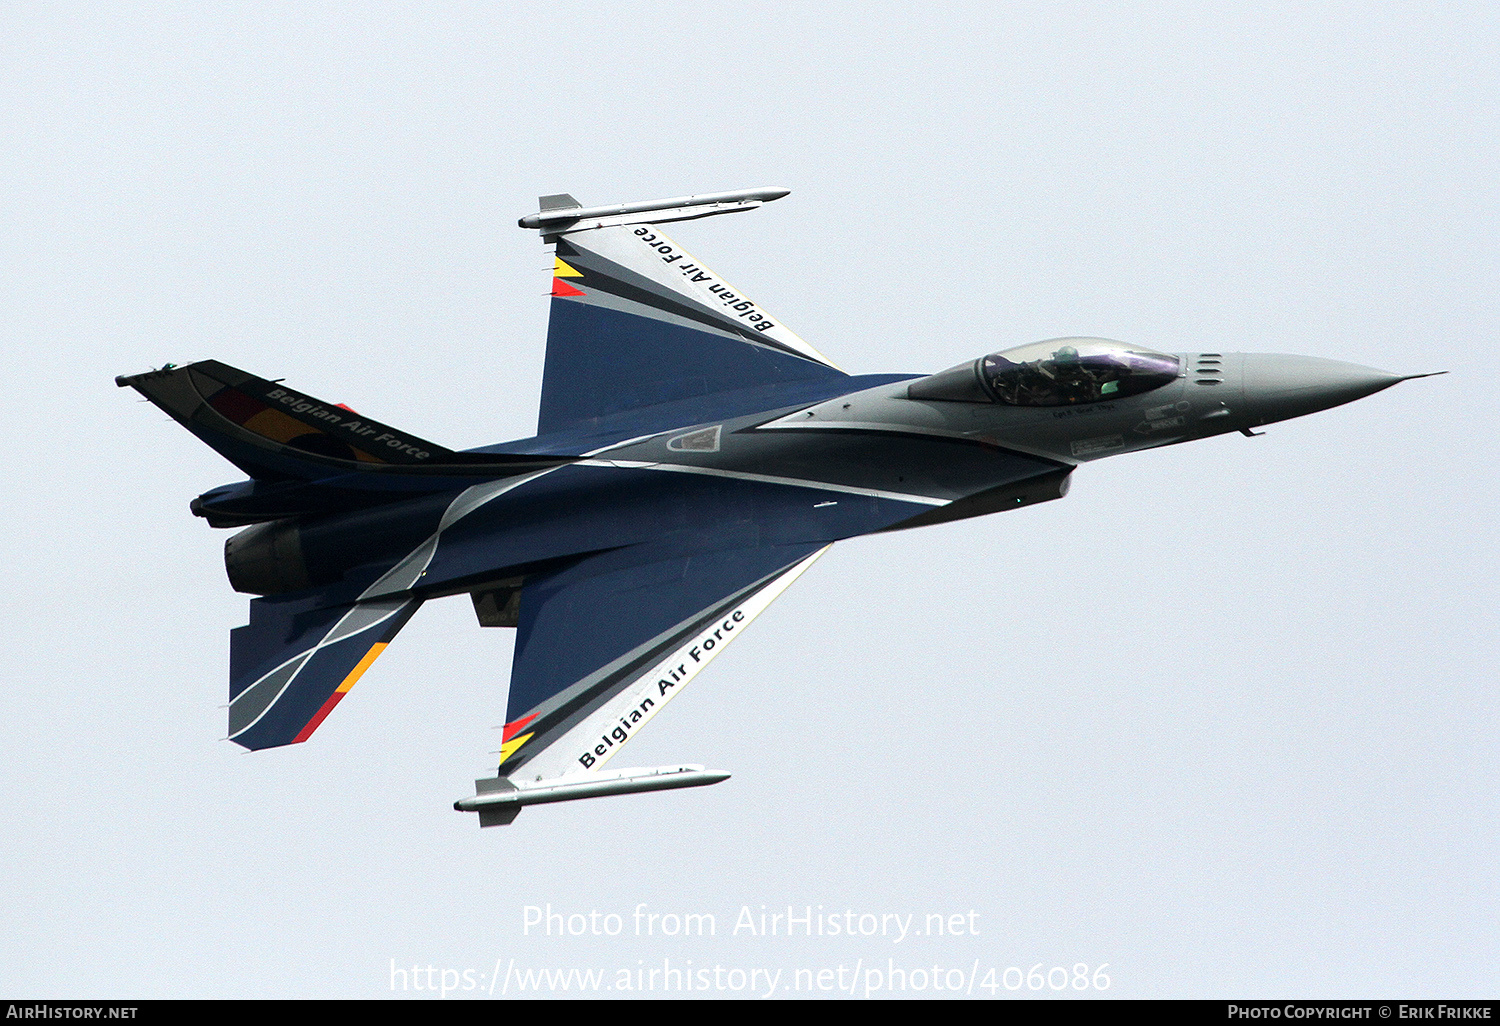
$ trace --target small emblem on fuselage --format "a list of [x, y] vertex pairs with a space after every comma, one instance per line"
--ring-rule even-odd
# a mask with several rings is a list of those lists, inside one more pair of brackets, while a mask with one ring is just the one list
[[672, 438], [668, 443], [668, 449], [675, 451], [706, 452], [719, 452], [720, 446], [721, 424], [708, 428], [702, 429]]

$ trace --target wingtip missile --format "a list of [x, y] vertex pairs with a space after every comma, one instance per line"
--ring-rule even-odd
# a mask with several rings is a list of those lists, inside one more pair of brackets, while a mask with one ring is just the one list
[[480, 813], [481, 826], [508, 824], [524, 806], [612, 795], [705, 786], [721, 782], [731, 777], [728, 772], [706, 770], [700, 764], [649, 768], [639, 768], [552, 778], [533, 782], [515, 781], [501, 777], [476, 780], [476, 795], [456, 801], [453, 806], [455, 811]]
[[[743, 210], [784, 197], [790, 193], [789, 188], [763, 188], [694, 195], [667, 199], [635, 202], [593, 207], [544, 205], [540, 212], [518, 219], [518, 227], [533, 229], [564, 225], [576, 221], [619, 217], [643, 213], [658, 213], [660, 220], [684, 219], [679, 214], [689, 208], [715, 207], [720, 209], [698, 211], [688, 216], [697, 217]], [[559, 197], [544, 197], [543, 200], [555, 200]], [[567, 194], [557, 194], [571, 199]]]

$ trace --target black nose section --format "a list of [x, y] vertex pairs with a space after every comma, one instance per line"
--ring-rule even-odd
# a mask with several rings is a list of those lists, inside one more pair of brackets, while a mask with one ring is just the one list
[[1245, 354], [1243, 358], [1243, 394], [1253, 422], [1262, 425], [1305, 415], [1363, 398], [1404, 380], [1401, 376], [1385, 371], [1344, 362], [1304, 356], [1273, 354]]

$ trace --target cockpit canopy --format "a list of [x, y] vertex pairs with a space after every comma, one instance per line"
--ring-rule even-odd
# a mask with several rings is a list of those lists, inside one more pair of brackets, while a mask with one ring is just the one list
[[1055, 406], [1097, 402], [1139, 394], [1163, 386], [1178, 377], [1179, 359], [1173, 356], [1103, 339], [1070, 338], [1046, 341], [1018, 347], [984, 357], [979, 367], [982, 383], [999, 401], [1018, 406]]
[[1001, 403], [1018, 406], [1045, 407], [1093, 403], [1134, 396], [1164, 386], [1177, 378], [1180, 361], [1176, 356], [1099, 338], [1061, 338], [1015, 347], [912, 383], [908, 391], [909, 398]]

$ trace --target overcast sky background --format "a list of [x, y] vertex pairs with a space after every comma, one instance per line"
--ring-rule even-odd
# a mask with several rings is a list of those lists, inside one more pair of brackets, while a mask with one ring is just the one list
[[[470, 971], [481, 995], [495, 967], [629, 969], [672, 964], [775, 971], [887, 966], [985, 970], [1107, 964], [1112, 996], [1495, 996], [1500, 975], [1496, 530], [1497, 165], [1500, 10], [1492, 3], [1153, 3], [959, 5], [320, 3], [7, 5], [0, 22], [0, 334], [9, 358], [3, 417], [4, 690], [0, 699], [0, 989], [12, 997], [389, 996], [392, 964]], [[1301, 421], [1084, 466], [1066, 500], [985, 519], [838, 544], [631, 746], [627, 765], [700, 762], [735, 774], [714, 788], [539, 807], [492, 831], [449, 807], [495, 766], [514, 632], [480, 629], [465, 598], [429, 603], [308, 744], [250, 755], [224, 740], [228, 631], [246, 617], [221, 565], [224, 536], [188, 514], [189, 499], [239, 473], [112, 377], [212, 356], [458, 449], [532, 434], [542, 365], [550, 257], [515, 221], [551, 191], [602, 204], [763, 185], [793, 194], [754, 213], [672, 226], [674, 237], [849, 372], [932, 371], [1015, 343], [1096, 334], [1166, 350], [1301, 352], [1405, 372], [1452, 370]], [[977, 937], [769, 938], [731, 933], [741, 906], [840, 913], [976, 913]], [[524, 907], [625, 915], [619, 938], [525, 935]], [[713, 912], [715, 938], [634, 937], [629, 913]]]

